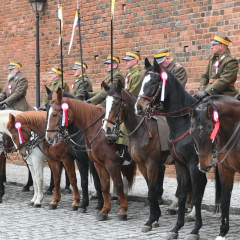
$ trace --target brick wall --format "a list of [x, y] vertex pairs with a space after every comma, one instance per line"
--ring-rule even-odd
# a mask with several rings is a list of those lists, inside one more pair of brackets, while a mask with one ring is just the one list
[[[230, 48], [235, 57], [240, 58], [240, 1], [235, 0], [148, 0], [117, 0], [115, 8], [114, 33], [114, 54], [122, 58], [128, 50], [135, 48], [140, 50], [142, 56], [141, 67], [145, 57], [151, 58], [157, 49], [169, 48], [173, 56], [177, 58], [186, 68], [188, 76], [187, 90], [196, 93], [199, 87], [199, 80], [207, 65], [210, 55], [210, 42], [217, 31], [227, 35], [233, 43]], [[1, 1], [0, 16], [0, 28], [1, 32], [0, 43], [0, 84], [5, 85], [8, 73], [7, 67], [10, 60], [19, 60], [23, 66], [22, 71], [29, 80], [29, 86], [27, 98], [32, 106], [36, 106], [36, 69], [35, 65], [36, 43], [35, 34], [36, 30], [35, 21], [35, 16], [28, 1], [12, 0], [10, 5], [8, 1]], [[84, 61], [89, 65], [88, 74], [96, 91], [100, 89], [100, 83], [105, 75], [104, 60], [110, 52], [110, 11], [111, 1], [79, 0], [82, 26], [82, 37], [83, 55]], [[48, 0], [40, 19], [40, 49], [41, 71], [41, 101], [45, 93], [44, 85], [49, 83], [50, 79], [48, 72], [54, 64], [60, 64], [60, 49], [58, 45], [59, 31], [59, 23], [57, 19], [57, 5], [58, 1]], [[76, 1], [62, 0], [64, 24], [63, 40], [64, 70], [64, 78], [70, 86], [74, 78], [70, 68], [76, 60], [80, 60], [79, 41], [78, 33], [76, 33], [71, 54], [67, 54], [76, 7]], [[127, 72], [122, 61], [120, 66], [124, 74]], [[240, 88], [239, 76], [236, 86]]]

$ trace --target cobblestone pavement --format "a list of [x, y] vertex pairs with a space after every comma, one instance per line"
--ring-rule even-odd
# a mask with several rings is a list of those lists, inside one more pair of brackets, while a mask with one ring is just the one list
[[[96, 221], [96, 212], [95, 208], [97, 204], [96, 200], [90, 201], [90, 205], [86, 213], [78, 213], [71, 211], [71, 204], [73, 200], [73, 195], [62, 195], [62, 200], [56, 210], [49, 210], [49, 204], [52, 200], [53, 196], [45, 196], [43, 200], [41, 208], [34, 208], [27, 205], [32, 197], [32, 191], [27, 193], [21, 192], [22, 188], [22, 183], [25, 183], [27, 176], [26, 167], [18, 166], [11, 166], [7, 164], [7, 177], [6, 192], [0, 205], [0, 240], [16, 239], [25, 240], [32, 239], [36, 240], [41, 239], [106, 239], [166, 239], [167, 234], [176, 223], [176, 216], [169, 216], [164, 214], [168, 205], [161, 205], [162, 215], [159, 221], [160, 226], [147, 233], [142, 233], [141, 228], [147, 220], [149, 215], [149, 206], [145, 206], [144, 202], [129, 201], [128, 221], [117, 221], [117, 213], [119, 210], [119, 206], [116, 201], [112, 201], [112, 208], [107, 221], [102, 222]], [[203, 226], [200, 231], [201, 240], [209, 240], [214, 239], [218, 235], [220, 224], [219, 215], [213, 215], [211, 211], [203, 210]], [[230, 230], [226, 238], [228, 240], [239, 240], [240, 222], [240, 215], [230, 215]], [[134, 187], [130, 194], [132, 198], [137, 195], [146, 197], [146, 188], [143, 179], [139, 176], [136, 180]], [[193, 222], [185, 223], [185, 226], [180, 230], [178, 239], [182, 240], [187, 238], [193, 227]], [[169, 187], [175, 181], [171, 179], [165, 179], [164, 185], [165, 191], [163, 197], [166, 203], [168, 196], [167, 190], [172, 188], [174, 192], [176, 187]], [[45, 167], [44, 172], [45, 181], [44, 186], [48, 184], [49, 175], [48, 173], [49, 169]], [[211, 182], [207, 189], [206, 193], [212, 193]], [[205, 197], [205, 205], [210, 205], [208, 201], [209, 197]], [[90, 180], [90, 192], [93, 193], [93, 188]], [[237, 201], [238, 197], [234, 195], [235, 201]]]

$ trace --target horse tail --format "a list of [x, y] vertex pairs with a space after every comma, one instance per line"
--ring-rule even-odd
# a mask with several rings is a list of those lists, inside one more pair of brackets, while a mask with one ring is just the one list
[[218, 213], [220, 211], [221, 197], [221, 188], [220, 179], [219, 175], [218, 166], [216, 166], [215, 181], [215, 206], [214, 213]]
[[131, 189], [134, 182], [135, 177], [136, 173], [136, 169], [137, 169], [135, 161], [131, 160], [133, 161], [128, 165], [122, 165], [121, 170], [123, 176], [125, 176], [128, 182], [128, 187], [129, 191]]

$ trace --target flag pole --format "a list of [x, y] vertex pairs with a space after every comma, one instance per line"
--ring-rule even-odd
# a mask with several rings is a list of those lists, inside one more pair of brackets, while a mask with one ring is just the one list
[[[60, 22], [59, 20], [60, 24], [60, 41], [61, 55], [61, 65], [62, 79], [62, 89], [64, 88], [63, 81], [64, 83], [63, 68], [63, 52], [62, 37], [62, 18], [59, 18]], [[61, 0], [59, 0], [59, 7], [63, 6], [61, 4]]]
[[111, 80], [110, 80], [113, 84], [113, 24], [114, 12], [114, 8], [115, 0], [111, 0]]
[[[83, 63], [82, 49], [81, 34], [81, 27], [80, 12], [78, 0], [77, 0], [77, 4], [78, 18], [79, 33], [80, 49], [81, 62], [82, 76], [82, 80], [83, 90], [85, 90], [84, 82], [84, 78]], [[85, 97], [84, 95], [84, 100], [86, 100]]]

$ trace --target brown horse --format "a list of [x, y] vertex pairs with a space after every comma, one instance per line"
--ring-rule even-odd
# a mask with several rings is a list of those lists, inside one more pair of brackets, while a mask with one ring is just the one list
[[230, 201], [234, 180], [235, 171], [240, 173], [240, 138], [239, 140], [240, 132], [240, 116], [239, 112], [240, 106], [240, 102], [236, 99], [231, 97], [215, 95], [207, 98], [201, 104], [196, 107], [189, 107], [189, 113], [191, 117], [191, 135], [195, 142], [199, 158], [199, 169], [205, 173], [210, 171], [212, 167], [217, 166], [220, 182], [220, 191], [216, 191], [219, 195], [217, 200], [221, 202], [221, 210], [222, 214], [220, 231], [219, 236], [215, 239], [224, 239], [229, 230], [229, 213]]
[[[111, 144], [106, 138], [101, 130], [102, 122], [106, 111], [103, 108], [85, 103], [76, 99], [64, 98], [62, 92], [58, 90], [58, 93], [53, 93], [51, 104], [48, 115], [48, 120], [46, 134], [46, 138], [49, 143], [54, 143], [60, 140], [58, 136], [60, 131], [59, 127], [62, 120], [63, 111], [61, 107], [62, 102], [66, 102], [68, 105], [67, 115], [68, 113], [68, 122], [76, 125], [78, 129], [81, 129], [86, 139], [86, 146], [90, 159], [93, 160], [101, 182], [102, 191], [104, 195], [104, 205], [102, 211], [98, 212], [97, 220], [106, 220], [109, 212], [111, 209], [111, 197], [109, 192], [110, 188], [110, 175], [112, 179], [120, 200], [121, 206], [118, 216], [118, 220], [125, 220], [127, 216], [128, 202], [123, 190], [123, 183], [121, 175], [121, 168], [124, 161], [116, 155], [116, 151], [120, 150], [122, 146], [115, 144]], [[133, 164], [127, 178], [130, 187], [132, 185], [136, 168]], [[63, 127], [63, 132], [67, 131], [66, 127]]]
[[[42, 181], [43, 162], [41, 160], [47, 158], [50, 166], [53, 172], [55, 187], [55, 195], [54, 199], [50, 204], [51, 209], [55, 209], [57, 206], [61, 198], [60, 184], [61, 174], [61, 163], [59, 159], [62, 161], [67, 171], [74, 193], [74, 201], [72, 204], [73, 210], [77, 210], [79, 206], [80, 199], [80, 195], [77, 186], [77, 182], [75, 170], [74, 159], [71, 154], [69, 148], [66, 143], [61, 143], [50, 146], [43, 138], [45, 134], [45, 127], [47, 112], [33, 112], [29, 111], [18, 115], [15, 118], [11, 113], [9, 116], [9, 121], [7, 125], [7, 128], [10, 132], [15, 145], [21, 155], [25, 158], [29, 158], [30, 155], [33, 155], [36, 159], [40, 154], [41, 156], [40, 165], [34, 169], [34, 164], [29, 164], [30, 169], [32, 168], [33, 177], [34, 183], [34, 191], [38, 193], [36, 197], [30, 204], [36, 207], [40, 207], [43, 196]], [[19, 130], [17, 130], [15, 124], [17, 122], [21, 123], [21, 130], [24, 143], [22, 143], [19, 137]], [[31, 160], [34, 161], [34, 158]]]

